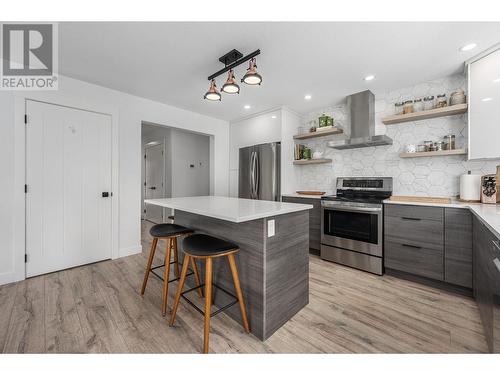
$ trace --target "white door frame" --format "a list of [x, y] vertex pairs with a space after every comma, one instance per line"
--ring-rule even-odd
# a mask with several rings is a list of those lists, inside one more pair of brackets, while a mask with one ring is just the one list
[[13, 261], [14, 281], [24, 280], [26, 276], [25, 258], [26, 250], [26, 219], [25, 212], [26, 208], [24, 187], [26, 183], [26, 147], [25, 143], [26, 135], [24, 119], [26, 112], [26, 101], [30, 100], [82, 110], [99, 113], [111, 116], [112, 132], [111, 156], [112, 160], [112, 190], [113, 194], [111, 198], [112, 212], [112, 233], [111, 237], [112, 247], [112, 259], [119, 258], [119, 196], [119, 156], [118, 109], [91, 102], [74, 99], [54, 92], [16, 92], [15, 97], [15, 174], [14, 178], [15, 182], [14, 205], [15, 209], [14, 226], [14, 257]]
[[[143, 161], [142, 168], [144, 168], [144, 174], [143, 189], [144, 199], [146, 196], [146, 187], [145, 183], [147, 179], [146, 158], [146, 153], [148, 148], [154, 147], [162, 145], [162, 168], [163, 172], [162, 187], [162, 196], [165, 197], [166, 183], [166, 175], [165, 171], [166, 165], [166, 140], [164, 136], [162, 142], [154, 145], [144, 145], [144, 156]], [[162, 223], [165, 219], [165, 208], [162, 211]], [[146, 208], [146, 205], [143, 200], [143, 213]], [[144, 216], [144, 220], [147, 220], [146, 216]]]

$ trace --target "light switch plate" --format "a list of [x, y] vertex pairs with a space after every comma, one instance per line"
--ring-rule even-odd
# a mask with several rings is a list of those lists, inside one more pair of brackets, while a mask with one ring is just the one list
[[275, 220], [273, 219], [267, 221], [267, 237], [271, 237], [275, 235]]

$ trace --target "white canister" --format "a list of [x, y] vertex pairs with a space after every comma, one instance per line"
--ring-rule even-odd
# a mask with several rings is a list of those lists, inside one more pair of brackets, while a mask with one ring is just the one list
[[405, 152], [408, 153], [415, 153], [417, 149], [417, 146], [414, 144], [409, 144], [405, 146]]
[[314, 151], [312, 157], [314, 159], [321, 159], [323, 156], [323, 152], [321, 151]]
[[481, 197], [481, 175], [473, 175], [469, 170], [468, 174], [460, 176], [460, 199], [467, 201], [480, 201]]

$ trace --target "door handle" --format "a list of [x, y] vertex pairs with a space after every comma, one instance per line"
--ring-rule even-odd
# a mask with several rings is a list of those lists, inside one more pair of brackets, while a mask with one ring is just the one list
[[423, 247], [419, 246], [418, 246], [406, 244], [402, 244], [402, 246], [411, 248], [420, 249]]
[[[109, 197], [110, 195], [110, 193], [108, 192], [102, 192], [102, 197], [105, 198]], [[112, 196], [112, 193], [111, 194]]]

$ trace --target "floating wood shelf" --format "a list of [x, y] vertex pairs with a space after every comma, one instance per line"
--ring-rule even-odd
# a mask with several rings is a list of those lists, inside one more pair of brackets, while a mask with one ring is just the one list
[[301, 134], [296, 135], [293, 137], [295, 140], [299, 140], [312, 138], [328, 136], [338, 134], [342, 134], [343, 132], [342, 128], [335, 127], [329, 130], [328, 130], [312, 132]]
[[428, 157], [433, 156], [439, 156], [460, 155], [466, 155], [467, 153], [467, 149], [456, 149], [452, 150], [433, 151], [423, 152], [405, 153], [401, 153], [398, 155], [402, 158]]
[[322, 164], [331, 163], [332, 161], [332, 159], [304, 159], [300, 160], [294, 160], [293, 163], [295, 165], [301, 165], [318, 164]]
[[402, 123], [406, 122], [417, 121], [434, 118], [455, 115], [466, 113], [468, 108], [468, 104], [459, 104], [450, 106], [423, 111], [406, 114], [389, 116], [382, 119], [382, 122], [387, 125]]

